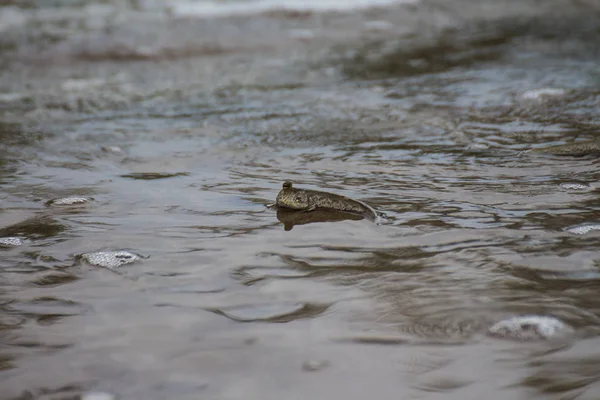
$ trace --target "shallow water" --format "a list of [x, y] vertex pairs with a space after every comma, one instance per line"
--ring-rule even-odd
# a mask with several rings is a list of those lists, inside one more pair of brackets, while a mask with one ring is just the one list
[[[594, 3], [454, 1], [397, 4], [379, 8], [331, 12], [274, 9], [242, 16], [182, 14], [189, 2], [84, 2], [2, 7], [0, 77], [0, 238], [21, 238], [0, 248], [0, 397], [8, 399], [72, 399], [87, 391], [109, 392], [123, 399], [229, 399], [382, 398], [597, 399], [600, 395], [600, 304], [598, 300], [600, 225], [598, 157], [556, 157], [522, 151], [597, 138], [599, 81], [597, 31], [600, 14]], [[298, 187], [330, 191], [361, 200], [387, 214], [379, 226], [365, 219], [339, 217], [328, 223], [321, 213], [293, 220], [268, 207], [286, 179]], [[488, 336], [487, 329], [500, 320], [520, 315], [551, 316], [573, 328], [575, 334], [557, 341], [517, 341]], [[124, 250], [141, 257], [113, 269], [90, 264], [81, 254]], [[71, 205], [55, 200], [67, 197], [91, 199]]]

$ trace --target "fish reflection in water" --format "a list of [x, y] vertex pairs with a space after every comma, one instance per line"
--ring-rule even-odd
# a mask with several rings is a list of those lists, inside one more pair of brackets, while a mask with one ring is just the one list
[[284, 230], [289, 231], [296, 225], [302, 225], [321, 222], [335, 222], [347, 220], [361, 220], [365, 218], [363, 215], [348, 212], [326, 209], [319, 209], [311, 211], [294, 210], [283, 208], [277, 208], [277, 219], [284, 224]]

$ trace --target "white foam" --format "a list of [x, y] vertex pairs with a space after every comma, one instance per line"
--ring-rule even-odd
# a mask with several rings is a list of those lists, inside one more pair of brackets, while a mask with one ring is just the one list
[[595, 223], [597, 224], [584, 224], [571, 227], [567, 228], [566, 231], [573, 234], [582, 235], [586, 234], [590, 232], [600, 230], [600, 224]]
[[132, 263], [142, 258], [136, 254], [126, 251], [120, 250], [122, 251], [105, 251], [90, 253], [83, 254], [82, 258], [90, 264], [97, 266], [108, 268], [117, 268], [123, 265]]
[[251, 14], [264, 12], [273, 10], [312, 11], [318, 12], [329, 11], [345, 11], [373, 7], [390, 5], [396, 3], [416, 3], [421, 0], [307, 0], [261, 0], [228, 2], [180, 0], [172, 3], [169, 8], [173, 15], [178, 16], [219, 16], [239, 14]]
[[17, 237], [0, 237], [0, 247], [16, 247], [20, 246], [24, 244], [24, 242], [21, 238]]
[[592, 187], [588, 184], [573, 182], [569, 182], [565, 183], [561, 183], [559, 186], [564, 189], [569, 190], [586, 190], [591, 188]]
[[78, 205], [87, 203], [93, 200], [92, 198], [86, 197], [67, 197], [63, 198], [59, 198], [51, 200], [47, 202], [47, 205], [59, 206], [72, 205]]
[[121, 147], [117, 146], [104, 146], [100, 148], [102, 149], [101, 150], [108, 153], [117, 154], [124, 154], [125, 152]]
[[488, 332], [490, 335], [507, 339], [520, 340], [528, 341], [529, 340], [546, 340], [567, 335], [573, 333], [573, 329], [561, 321], [553, 317], [534, 315], [525, 315], [512, 317], [498, 322], [489, 328]]

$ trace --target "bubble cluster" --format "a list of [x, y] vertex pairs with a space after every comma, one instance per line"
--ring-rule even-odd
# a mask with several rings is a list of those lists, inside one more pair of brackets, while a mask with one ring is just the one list
[[65, 197], [63, 198], [52, 199], [46, 203], [49, 206], [58, 206], [77, 205], [84, 204], [89, 202], [93, 200], [92, 198], [88, 197]]
[[113, 251], [86, 253], [81, 255], [81, 258], [92, 265], [108, 268], [117, 268], [123, 265], [132, 263], [142, 258], [138, 255], [127, 251], [122, 250], [120, 251]]
[[573, 332], [572, 328], [561, 321], [553, 317], [532, 315], [527, 316], [518, 316], [509, 318], [498, 322], [490, 327], [488, 330], [489, 335], [500, 338], [524, 341], [539, 340], [546, 340], [558, 337], [563, 337]]
[[573, 234], [582, 235], [586, 234], [592, 231], [600, 230], [600, 224], [596, 223], [597, 224], [587, 224], [579, 225], [567, 228], [566, 227], [566, 231]]
[[24, 242], [21, 238], [17, 237], [0, 237], [0, 247], [16, 247], [20, 246], [24, 244]]
[[564, 189], [569, 190], [586, 190], [592, 187], [588, 184], [572, 182], [567, 182], [569, 183], [561, 183], [559, 186]]

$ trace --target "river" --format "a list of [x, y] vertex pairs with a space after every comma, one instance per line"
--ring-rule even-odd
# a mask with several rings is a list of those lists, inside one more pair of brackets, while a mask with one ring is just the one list
[[[598, 158], [535, 155], [525, 150], [598, 138], [600, 83], [600, 8], [595, 1], [438, 0], [390, 1], [262, 1], [118, 0], [20, 1], [0, 1], [0, 237], [13, 238], [0, 249], [0, 399], [92, 399], [91, 392], [119, 399], [566, 399], [593, 400], [600, 398], [600, 207]], [[358, 199], [385, 213], [379, 225], [366, 219], [284, 224], [270, 205], [287, 179], [296, 187], [328, 191]], [[502, 320], [525, 315], [553, 317], [572, 329], [559, 340], [524, 340], [490, 335], [490, 327]], [[92, 265], [82, 254], [122, 250], [140, 257], [113, 269]], [[61, 205], [50, 201], [73, 196], [86, 198], [83, 204]]]

